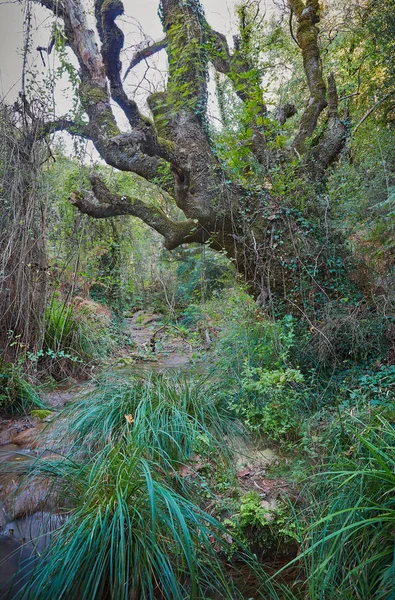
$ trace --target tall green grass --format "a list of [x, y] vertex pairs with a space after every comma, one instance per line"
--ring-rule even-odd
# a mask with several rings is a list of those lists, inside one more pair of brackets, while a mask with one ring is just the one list
[[46, 371], [50, 372], [54, 376], [62, 376], [75, 375], [82, 371], [89, 362], [100, 359], [108, 355], [113, 345], [108, 329], [103, 321], [86, 307], [74, 306], [54, 298], [45, 310], [44, 321], [45, 325], [43, 349], [41, 353]]
[[211, 460], [226, 460], [225, 436], [231, 421], [216, 391], [201, 381], [194, 381], [184, 375], [162, 374], [144, 378], [106, 376], [96, 389], [75, 403], [61, 416], [70, 418], [69, 434], [74, 440], [72, 455], [58, 460], [44, 457], [19, 467], [27, 469], [30, 476], [53, 481], [52, 492], [57, 493], [68, 518], [53, 536], [52, 542], [36, 565], [31, 577], [18, 598], [29, 600], [71, 599], [88, 600], [170, 600], [205, 599], [243, 600], [245, 575], [237, 577], [238, 565], [229, 563], [228, 557], [236, 555], [246, 573], [253, 573], [257, 581], [255, 598], [278, 600], [277, 593], [260, 566], [234, 534], [230, 534], [220, 521], [200, 506], [196, 499], [194, 486], [187, 484], [180, 468], [198, 451], [215, 452]]
[[6, 362], [0, 357], [0, 411], [6, 413], [19, 413], [23, 414], [30, 413], [31, 409], [38, 408], [44, 408], [44, 405], [36, 388], [27, 380], [27, 376], [23, 373], [21, 368], [18, 364]]
[[96, 388], [85, 395], [77, 402], [67, 408], [64, 415], [69, 425], [69, 433], [78, 445], [97, 450], [109, 443], [114, 443], [133, 434], [134, 439], [147, 446], [147, 453], [154, 452], [153, 459], [170, 461], [174, 464], [188, 460], [195, 451], [201, 453], [216, 451], [218, 456], [226, 458], [227, 448], [225, 440], [237, 427], [228, 410], [223, 394], [213, 385], [201, 378], [194, 379], [182, 373], [166, 373], [135, 376], [116, 374], [104, 375]]
[[225, 529], [212, 517], [170, 487], [170, 481], [156, 464], [145, 458], [145, 450], [136, 445], [132, 443], [108, 446], [88, 463], [82, 466], [68, 461], [53, 463], [41, 461], [41, 473], [62, 476], [65, 488], [77, 504], [63, 527], [55, 534], [53, 542], [36, 567], [33, 577], [25, 589], [22, 597], [37, 600], [55, 598], [78, 598], [82, 600], [104, 599], [161, 598], [168, 600], [209, 597], [211, 593], [220, 594], [221, 598], [232, 599], [242, 597], [227, 578], [219, 556], [219, 550], [225, 551], [228, 545], [225, 539]]
[[391, 600], [395, 598], [395, 424], [394, 415], [386, 418], [379, 415], [368, 423], [356, 419], [348, 423], [349, 447], [322, 471], [316, 480], [312, 495], [307, 526], [304, 533], [305, 549], [300, 558], [304, 563], [307, 576], [308, 600], [349, 600], [353, 599], [368, 600]]

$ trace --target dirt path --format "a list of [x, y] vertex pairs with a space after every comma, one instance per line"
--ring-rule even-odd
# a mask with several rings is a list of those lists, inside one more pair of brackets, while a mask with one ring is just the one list
[[179, 330], [175, 327], [163, 321], [163, 316], [159, 314], [154, 314], [143, 311], [137, 311], [131, 319], [126, 319], [126, 323], [129, 330], [130, 337], [135, 345], [135, 351], [128, 356], [137, 363], [148, 362], [151, 369], [155, 370], [157, 368], [188, 368], [193, 354], [193, 346], [181, 336]]

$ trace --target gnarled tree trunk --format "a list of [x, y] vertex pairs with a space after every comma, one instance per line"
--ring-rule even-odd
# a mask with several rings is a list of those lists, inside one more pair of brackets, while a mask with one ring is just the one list
[[[63, 18], [67, 41], [78, 60], [80, 69], [80, 98], [88, 120], [82, 125], [63, 119], [42, 125], [42, 135], [62, 129], [90, 139], [104, 160], [118, 169], [135, 173], [150, 181], [156, 180], [162, 164], [169, 164], [174, 182], [166, 191], [185, 215], [185, 220], [175, 222], [159, 208], [146, 204], [139, 199], [113, 194], [96, 174], [91, 177], [92, 190], [88, 194], [75, 190], [70, 201], [81, 211], [98, 219], [125, 214], [137, 216], [164, 236], [165, 247], [171, 250], [184, 243], [206, 242], [216, 249], [225, 250], [251, 285], [260, 301], [264, 302], [274, 295], [282, 299], [293, 286], [291, 274], [296, 269], [305, 272], [309, 254], [323, 255], [319, 242], [289, 202], [271, 193], [270, 178], [273, 165], [285, 170], [291, 168], [295, 178], [313, 187], [323, 179], [328, 168], [339, 155], [345, 140], [345, 129], [338, 112], [336, 87], [333, 75], [324, 83], [318, 42], [319, 0], [289, 0], [289, 8], [297, 22], [296, 37], [302, 56], [309, 92], [309, 99], [302, 112], [295, 138], [287, 148], [272, 150], [269, 141], [271, 130], [296, 113], [296, 106], [280, 107], [271, 118], [265, 105], [259, 73], [248, 54], [249, 33], [244, 21], [233, 52], [229, 49], [225, 36], [209, 27], [199, 0], [161, 0], [160, 7], [165, 38], [144, 50], [144, 58], [165, 48], [168, 58], [168, 79], [165, 91], [151, 95], [148, 100], [153, 120], [143, 117], [134, 101], [127, 96], [122, 85], [120, 56], [125, 37], [115, 21], [124, 11], [122, 0], [95, 0], [95, 15], [101, 50], [96, 43], [94, 32], [88, 28], [82, 0], [37, 0]], [[262, 185], [260, 190], [252, 192], [230, 178], [213, 149], [207, 126], [207, 97], [208, 71], [210, 62], [220, 72], [228, 76], [242, 102], [252, 106], [249, 147], [252, 159], [261, 164]], [[110, 104], [111, 98], [122, 109], [129, 123], [129, 132], [120, 132]], [[319, 117], [326, 109], [327, 113], [326, 129], [315, 146], [311, 147], [311, 138], [316, 129]], [[308, 276], [319, 287], [317, 272], [321, 267], [318, 261]], [[128, 71], [141, 60], [141, 51], [132, 60]]]

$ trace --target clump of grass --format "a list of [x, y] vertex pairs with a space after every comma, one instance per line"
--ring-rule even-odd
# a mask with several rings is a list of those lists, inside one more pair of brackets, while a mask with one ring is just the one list
[[84, 371], [88, 363], [106, 357], [113, 346], [110, 338], [106, 324], [86, 306], [72, 305], [54, 298], [46, 309], [44, 318], [45, 326], [43, 349], [40, 354], [40, 360], [46, 372], [57, 378], [77, 375]]
[[[156, 452], [147, 450], [146, 444], [141, 444], [141, 437], [133, 435], [115, 445], [110, 444], [82, 463], [70, 459], [58, 460], [39, 459], [31, 468], [32, 474], [53, 477], [63, 498], [67, 495], [74, 507], [68, 518], [53, 536], [52, 543], [42, 556], [20, 597], [26, 600], [38, 600], [78, 598], [82, 600], [127, 600], [131, 599], [180, 600], [219, 597], [225, 600], [243, 599], [243, 594], [226, 572], [226, 556], [238, 543], [239, 555], [244, 565], [255, 562], [235, 539], [230, 540], [227, 530], [212, 516], [200, 508], [187, 496], [174, 490], [177, 474], [169, 465], [165, 470], [166, 455], [160, 464], [146, 457]], [[266, 593], [257, 592], [257, 597], [276, 600], [279, 596], [261, 572], [261, 583]]]
[[[33, 580], [23, 597], [39, 599], [77, 597], [83, 600], [114, 598], [156, 598], [179, 599], [187, 597], [190, 585], [192, 597], [202, 596], [202, 585], [208, 584], [205, 561], [197, 560], [202, 547], [213, 556], [212, 543], [209, 538], [212, 533], [208, 528], [210, 517], [199, 512], [162, 482], [139, 450], [107, 447], [92, 463], [82, 468], [76, 466], [74, 474], [67, 468], [65, 474], [71, 487], [78, 476], [78, 490], [83, 490], [80, 500], [72, 515], [56, 536], [50, 551], [36, 570]], [[227, 588], [226, 582], [222, 581], [218, 586]]]
[[388, 600], [395, 597], [395, 545], [394, 541], [395, 525], [395, 432], [392, 415], [389, 419], [379, 415], [369, 422], [354, 419], [352, 428], [348, 423], [348, 431], [353, 433], [350, 447], [327, 466], [326, 470], [319, 474], [318, 482], [312, 502], [316, 501], [316, 509], [310, 518], [305, 533], [306, 548], [302, 555], [308, 577], [308, 589], [311, 600], [353, 599]]
[[[25, 600], [46, 600], [50, 598], [92, 600], [175, 600], [221, 598], [225, 600], [243, 600], [246, 572], [254, 574], [257, 584], [256, 598], [278, 600], [277, 593], [257, 562], [233, 533], [197, 504], [195, 486], [185, 480], [181, 468], [202, 443], [206, 449], [215, 449], [218, 462], [226, 452], [224, 438], [229, 418], [218, 396], [211, 387], [182, 375], [162, 374], [142, 378], [126, 377], [116, 380], [108, 375], [96, 389], [69, 408], [70, 432], [74, 438], [73, 454], [56, 460], [44, 457], [17, 465], [32, 477], [53, 480], [52, 493], [57, 494], [68, 517], [53, 535], [51, 544], [41, 557], [19, 597]], [[229, 556], [236, 556], [238, 563], [231, 565], [232, 578], [229, 573]], [[243, 576], [237, 577], [239, 566], [245, 571]]]
[[30, 412], [32, 408], [45, 408], [37, 390], [26, 378], [18, 363], [9, 363], [0, 358], [0, 411], [7, 413], [21, 413], [26, 414]]
[[194, 379], [182, 373], [164, 373], [145, 376], [105, 376], [94, 390], [66, 409], [66, 416], [69, 423], [69, 430], [76, 443], [96, 450], [101, 448], [110, 441], [115, 444], [121, 439], [132, 434], [149, 448], [154, 449], [156, 456], [166, 456], [173, 464], [187, 461], [194, 452], [209, 452], [221, 448], [219, 455], [225, 455], [226, 449], [225, 438], [235, 427], [223, 397], [214, 386], [200, 379]]

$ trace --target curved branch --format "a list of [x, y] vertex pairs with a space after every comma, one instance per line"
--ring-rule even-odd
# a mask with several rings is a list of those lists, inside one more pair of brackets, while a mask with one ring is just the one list
[[71, 135], [89, 139], [90, 138], [86, 123], [78, 123], [65, 117], [60, 117], [60, 118], [47, 122], [40, 124], [37, 129], [37, 132], [35, 132], [36, 138], [41, 138], [54, 133], [61, 131], [65, 131]]
[[127, 96], [123, 87], [121, 77], [122, 64], [120, 58], [120, 53], [124, 44], [124, 34], [115, 22], [116, 18], [124, 13], [124, 7], [121, 0], [95, 0], [95, 11], [97, 26], [102, 44], [101, 53], [106, 74], [110, 83], [111, 96], [124, 112], [132, 128], [141, 133], [141, 150], [149, 156], [157, 156], [169, 162], [174, 162], [175, 158], [168, 145], [159, 141], [153, 125], [149, 120], [141, 115], [135, 102]]
[[142, 61], [152, 56], [157, 53], [166, 48], [167, 44], [167, 37], [163, 38], [163, 39], [153, 43], [137, 51], [132, 58], [126, 71], [123, 77], [124, 82], [131, 70], [135, 67]]
[[96, 175], [91, 175], [90, 179], [92, 187], [92, 192], [84, 193], [75, 191], [71, 193], [69, 201], [83, 213], [98, 219], [124, 215], [130, 215], [138, 218], [154, 229], [164, 237], [166, 249], [171, 250], [184, 243], [201, 242], [204, 238], [203, 231], [195, 221], [191, 219], [181, 222], [172, 221], [160, 208], [153, 205], [148, 205], [139, 199], [112, 193], [107, 187], [101, 178]]
[[[171, 146], [159, 143], [152, 124], [147, 119], [141, 118], [133, 102], [122, 96], [123, 91], [118, 71], [120, 68], [119, 53], [123, 43], [123, 34], [113, 22], [123, 7], [121, 0], [110, 0], [106, 2], [98, 26], [99, 31], [103, 37], [104, 55], [110, 63], [113, 58], [116, 63], [112, 66], [104, 64], [96, 43], [95, 34], [88, 26], [82, 0], [63, 0], [62, 12], [67, 40], [78, 61], [80, 68], [80, 79], [79, 94], [82, 105], [90, 121], [83, 127], [83, 136], [91, 139], [102, 158], [110, 165], [122, 170], [134, 172], [150, 181], [157, 176], [159, 159], [174, 160]], [[117, 125], [111, 106], [106, 69], [115, 96], [128, 112], [129, 121], [137, 125], [130, 134], [122, 134]], [[58, 130], [63, 128], [73, 134], [82, 134], [71, 124], [61, 120], [57, 125]], [[48, 6], [52, 0], [35, 0]], [[55, 3], [50, 7], [56, 11]], [[103, 3], [97, 0], [97, 6]], [[114, 47], [110, 46], [114, 41]]]
[[353, 130], [353, 132], [357, 131], [358, 129], [369, 117], [379, 106], [389, 98], [395, 94], [395, 90], [392, 90], [374, 104], [364, 115], [361, 119], [355, 126]]
[[284, 125], [288, 119], [298, 113], [297, 109], [295, 105], [291, 103], [287, 103], [281, 106], [281, 105], [276, 107], [274, 117], [277, 122], [281, 125]]

